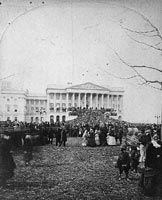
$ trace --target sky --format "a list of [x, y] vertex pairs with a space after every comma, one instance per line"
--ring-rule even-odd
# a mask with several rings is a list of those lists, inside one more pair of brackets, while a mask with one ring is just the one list
[[[119, 59], [115, 52], [126, 62], [135, 65], [147, 65], [161, 69], [162, 61], [161, 56], [161, 52], [133, 41], [129, 36], [130, 35], [137, 39], [143, 40], [151, 44], [156, 44], [159, 48], [161, 44], [158, 37], [138, 36], [123, 29], [124, 27], [135, 30], [146, 31], [150, 31], [150, 25], [144, 21], [142, 17], [131, 9], [141, 13], [145, 16], [156, 26], [162, 31], [162, 2], [159, 0], [154, 1], [152, 0], [120, 0], [116, 1], [104, 0], [61, 0], [46, 0], [42, 1], [38, 0], [31, 1], [23, 0], [1, 0], [0, 7], [0, 80], [4, 80], [11, 81], [14, 86], [18, 88], [27, 89], [31, 92], [44, 93], [48, 84], [55, 84], [67, 86], [67, 83], [78, 84], [89, 82], [107, 87], [123, 87], [125, 91], [124, 96], [124, 120], [132, 122], [157, 122], [155, 116], [159, 116], [161, 112], [161, 95], [159, 90], [140, 84], [140, 79], [121, 79], [121, 77], [129, 77], [133, 75], [132, 70]], [[162, 75], [152, 70], [143, 70], [139, 72], [150, 80], [161, 80]]]

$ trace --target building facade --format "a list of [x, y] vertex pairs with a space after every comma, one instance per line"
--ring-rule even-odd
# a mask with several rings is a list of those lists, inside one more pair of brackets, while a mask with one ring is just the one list
[[46, 89], [46, 94], [43, 95], [39, 94], [31, 94], [27, 91], [20, 91], [13, 89], [9, 87], [2, 87], [1, 91], [0, 104], [1, 105], [0, 110], [0, 121], [4, 121], [8, 119], [12, 121], [16, 120], [21, 121], [31, 122], [54, 121], [63, 121], [70, 120], [76, 117], [69, 115], [69, 108], [83, 108], [90, 109], [88, 108], [95, 109], [113, 109], [117, 114], [116, 118], [123, 118], [123, 100], [124, 90], [121, 88], [111, 88], [103, 87], [89, 82], [83, 84], [66, 87], [59, 86], [55, 85], [48, 85]]

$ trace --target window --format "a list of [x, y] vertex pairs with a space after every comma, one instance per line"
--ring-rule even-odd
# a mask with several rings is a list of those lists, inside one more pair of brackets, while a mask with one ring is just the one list
[[51, 103], [49, 105], [50, 109], [52, 107], [54, 107], [54, 105], [55, 104]]
[[66, 104], [64, 102], [62, 105], [62, 111], [65, 112], [66, 112]]
[[54, 111], [54, 104], [52, 103], [49, 104], [49, 109], [52, 111]]
[[56, 105], [56, 111], [58, 111], [59, 113], [60, 109], [60, 104], [58, 102]]
[[50, 122], [53, 123], [54, 123], [54, 116], [52, 114], [50, 117]]
[[56, 121], [59, 122], [60, 120], [60, 116], [56, 116]]
[[69, 100], [72, 100], [72, 95], [69, 94]]
[[9, 102], [10, 100], [8, 97], [7, 101]]
[[39, 117], [35, 117], [35, 122], [38, 123], [39, 121]]
[[58, 93], [57, 92], [56, 97], [57, 100], [60, 99], [60, 94]]
[[50, 99], [54, 99], [54, 94], [52, 93], [49, 94], [50, 98]]
[[7, 112], [10, 112], [10, 105], [5, 106], [7, 107]]
[[46, 110], [44, 109], [46, 108], [42, 107], [40, 108], [41, 112], [44, 112]]
[[42, 100], [40, 100], [40, 104], [43, 105], [44, 103], [44, 101]]
[[62, 121], [65, 122], [66, 116], [64, 114], [62, 117]]
[[66, 94], [62, 94], [62, 100], [66, 100]]
[[31, 111], [33, 112], [34, 111], [34, 107], [31, 107]]
[[32, 103], [30, 104], [34, 104], [34, 100], [29, 101]]
[[35, 102], [37, 106], [39, 104], [39, 100], [37, 100]]
[[18, 105], [14, 104], [16, 105], [13, 105], [14, 109], [14, 112], [17, 112]]
[[66, 106], [66, 104], [64, 103], [62, 103], [62, 108], [65, 108]]
[[60, 107], [60, 103], [57, 103], [56, 106], [58, 109]]
[[37, 107], [35, 108], [36, 112], [39, 112], [39, 107]]
[[33, 117], [31, 117], [31, 122], [33, 122]]

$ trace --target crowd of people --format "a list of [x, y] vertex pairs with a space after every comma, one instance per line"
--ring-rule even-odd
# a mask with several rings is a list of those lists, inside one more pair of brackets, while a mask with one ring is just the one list
[[[59, 123], [61, 122], [51, 123], [46, 122], [39, 124], [33, 123], [13, 122], [9, 122], [0, 127], [0, 185], [4, 185], [6, 181], [14, 175], [14, 170], [16, 167], [14, 160], [12, 156], [12, 151], [16, 148], [23, 148], [25, 166], [28, 166], [32, 157], [33, 145], [40, 145], [53, 144], [55, 137], [55, 145], [60, 147], [61, 146], [66, 147], [67, 137], [82, 137], [82, 146], [91, 146], [89, 147], [112, 145], [120, 145], [121, 150], [115, 166], [119, 169], [119, 180], [121, 180], [123, 172], [125, 172], [126, 180], [130, 182], [129, 175], [130, 170], [134, 171], [136, 174], [140, 174], [140, 178], [139, 185], [147, 190], [148, 194], [151, 190], [150, 188], [160, 182], [159, 176], [162, 180], [162, 147], [160, 127], [155, 124], [151, 125], [140, 125], [135, 128], [131, 128], [132, 125], [123, 121], [111, 119], [104, 116], [103, 110], [85, 110], [85, 112], [76, 119], [72, 121]], [[150, 178], [148, 182], [150, 184], [146, 184], [148, 176]]]

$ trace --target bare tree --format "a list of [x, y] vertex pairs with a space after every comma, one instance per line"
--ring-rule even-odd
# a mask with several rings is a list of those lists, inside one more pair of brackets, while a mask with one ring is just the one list
[[[155, 51], [160, 55], [162, 55], [162, 35], [159, 28], [154, 24], [153, 24], [149, 18], [148, 18], [143, 14], [138, 11], [134, 10], [134, 9], [122, 6], [125, 9], [135, 14], [142, 19], [145, 24], [147, 24], [147, 30], [138, 30], [130, 28], [125, 25], [124, 24], [122, 19], [118, 24], [119, 24], [122, 30], [124, 30], [127, 36], [134, 42], [140, 45], [143, 45]], [[141, 83], [139, 84], [142, 85], [146, 85], [155, 89], [162, 90], [162, 78], [160, 81], [159, 78], [151, 80], [150, 78], [142, 74], [140, 70], [142, 69], [147, 71], [150, 70], [150, 74], [153, 71], [158, 73], [158, 77], [162, 77], [162, 69], [160, 69], [160, 66], [152, 66], [135, 64], [131, 64], [121, 57], [117, 51], [110, 47], [121, 62], [132, 70], [133, 74], [131, 76], [125, 77], [117, 76], [113, 74], [111, 74], [107, 71], [104, 72], [108, 73], [108, 74], [120, 79], [132, 79], [139, 78]]]
[[[143, 28], [142, 26], [139, 30], [127, 27], [129, 26], [124, 25], [123, 20], [120, 20], [119, 24], [121, 28], [132, 41], [140, 45], [142, 45], [148, 48], [148, 50], [154, 50], [157, 54], [161, 56], [162, 54], [162, 35], [159, 28], [147, 17], [143, 14], [136, 10], [122, 6], [125, 9], [135, 14], [143, 20], [143, 21], [147, 26], [147, 30], [142, 30]], [[104, 72], [108, 73], [108, 74], [120, 79], [134, 79], [138, 78], [140, 81], [140, 85], [145, 85], [151, 87], [155, 89], [161, 90], [161, 96], [162, 94], [162, 67], [158, 66], [152, 66], [141, 64], [143, 65], [135, 64], [131, 64], [119, 55], [119, 53], [115, 50], [111, 48], [114, 52], [117, 57], [121, 62], [123, 64], [133, 71], [131, 76], [124, 77], [118, 76], [111, 74], [107, 71]], [[152, 72], [156, 72], [158, 74], [157, 78], [152, 79], [145, 74], [146, 73], [141, 73], [141, 69], [147, 71], [149, 70], [151, 75]], [[162, 139], [162, 107], [161, 109], [161, 141]]]

